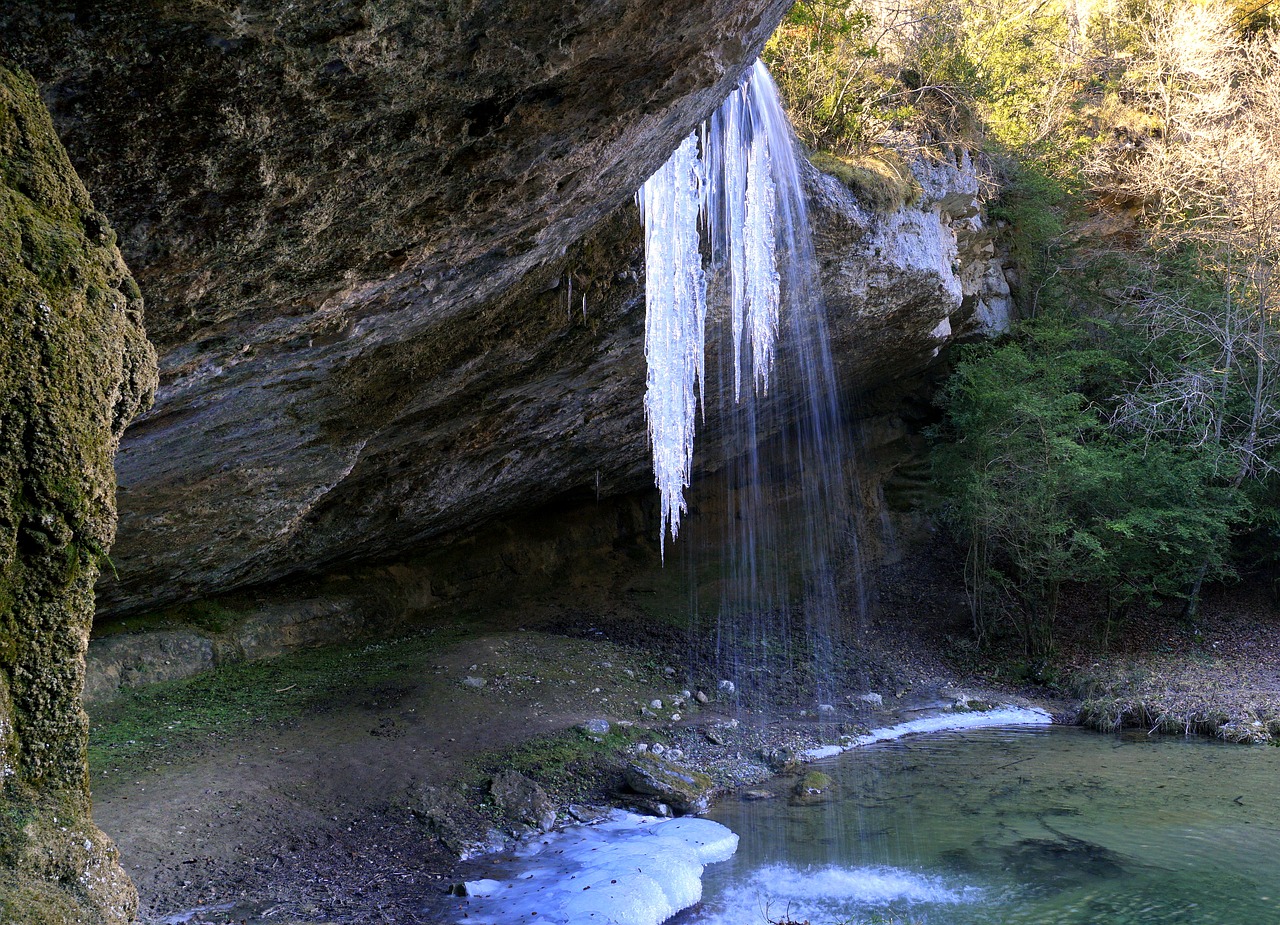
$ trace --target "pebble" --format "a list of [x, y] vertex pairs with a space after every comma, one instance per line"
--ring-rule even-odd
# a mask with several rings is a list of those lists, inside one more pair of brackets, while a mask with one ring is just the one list
[[835, 713], [836, 709], [834, 705], [826, 703], [820, 703], [818, 706], [818, 713]]
[[662, 755], [666, 751], [666, 747], [660, 743], [654, 743], [649, 750], [654, 754], [658, 755]]
[[705, 692], [698, 690], [693, 696], [698, 703], [704, 705], [709, 702], [709, 697]]
[[653, 699], [649, 704], [649, 708], [656, 711], [663, 709], [663, 702], [659, 699]]
[[611, 728], [610, 724], [607, 720], [600, 718], [594, 718], [581, 723], [580, 728], [588, 734], [599, 736], [607, 735]]
[[670, 718], [672, 722], [677, 722], [681, 720], [681, 714], [677, 712], [672, 714]]
[[883, 706], [883, 697], [879, 693], [869, 692], [860, 695], [856, 698], [861, 702], [875, 706]]
[[461, 682], [463, 686], [474, 688], [482, 688], [487, 684], [486, 679], [472, 676], [468, 676]]
[[723, 679], [718, 682], [717, 688], [721, 693], [732, 694], [737, 690], [735, 685], [731, 680]]

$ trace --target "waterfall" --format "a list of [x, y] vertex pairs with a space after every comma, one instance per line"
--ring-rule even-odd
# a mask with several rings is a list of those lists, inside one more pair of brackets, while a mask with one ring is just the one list
[[646, 356], [648, 367], [645, 409], [654, 461], [655, 481], [661, 495], [661, 525], [663, 549], [668, 528], [674, 540], [678, 533], [691, 471], [696, 414], [703, 403], [694, 396], [698, 389], [705, 398], [705, 341], [707, 286], [702, 260], [699, 224], [707, 228], [712, 259], [728, 265], [735, 399], [740, 399], [744, 342], [750, 347], [755, 390], [767, 391], [779, 318], [780, 277], [777, 268], [777, 236], [778, 180], [798, 182], [792, 161], [790, 130], [765, 66], [757, 61], [742, 83], [698, 131], [687, 137], [663, 166], [636, 193], [645, 232], [646, 276]]
[[[661, 505], [661, 546], [678, 535], [686, 505], [698, 419], [713, 409], [718, 426], [728, 490], [718, 657], [728, 674], [790, 670], [791, 601], [800, 599], [811, 645], [804, 662], [819, 679], [829, 666], [838, 604], [833, 561], [838, 547], [856, 552], [846, 487], [847, 466], [836, 378], [828, 346], [825, 316], [791, 131], [768, 70], [758, 61], [720, 107], [637, 192], [645, 233], [647, 386], [645, 408]], [[708, 326], [729, 330], [718, 342], [717, 383], [707, 384]], [[777, 665], [761, 664], [761, 651], [775, 652]], [[768, 441], [771, 458], [761, 455]]]

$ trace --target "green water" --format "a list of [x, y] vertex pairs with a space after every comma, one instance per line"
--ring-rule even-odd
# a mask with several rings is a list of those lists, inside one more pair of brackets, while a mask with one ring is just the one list
[[1137, 735], [1109, 736], [1052, 726], [942, 734], [864, 748], [818, 766], [835, 780], [836, 802], [819, 806], [791, 806], [783, 783], [774, 801], [721, 803], [710, 815], [739, 833], [742, 842], [733, 861], [707, 868], [703, 905], [677, 920], [692, 925], [762, 925], [768, 918], [824, 925], [839, 922], [950, 925], [1276, 925], [1280, 922], [1280, 748], [1235, 746], [1205, 740]]

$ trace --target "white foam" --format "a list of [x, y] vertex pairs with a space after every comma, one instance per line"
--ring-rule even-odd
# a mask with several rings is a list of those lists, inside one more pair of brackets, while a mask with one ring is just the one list
[[704, 819], [663, 820], [615, 811], [599, 825], [576, 827], [525, 843], [516, 852], [519, 862], [506, 878], [475, 881], [477, 895], [467, 898], [457, 920], [472, 925], [504, 925], [534, 921], [548, 925], [574, 925], [578, 923], [607, 923], [611, 925], [657, 925], [701, 899], [703, 865], [729, 859], [737, 849], [738, 836], [720, 824]]
[[811, 761], [832, 757], [849, 749], [897, 739], [910, 735], [935, 732], [954, 731], [1002, 726], [1029, 725], [1048, 725], [1052, 723], [1052, 715], [1043, 709], [1007, 706], [988, 711], [978, 712], [943, 713], [873, 730], [864, 735], [855, 737], [844, 744], [823, 746], [802, 752], [802, 758]]
[[977, 901], [983, 895], [976, 888], [951, 885], [939, 878], [890, 867], [868, 867], [854, 868], [834, 866], [801, 869], [785, 865], [768, 865], [755, 871], [749, 879], [730, 889], [714, 903], [716, 907], [697, 919], [699, 925], [760, 925], [763, 910], [768, 910], [776, 917], [781, 914], [794, 921], [862, 921], [859, 914], [919, 905], [953, 905]]

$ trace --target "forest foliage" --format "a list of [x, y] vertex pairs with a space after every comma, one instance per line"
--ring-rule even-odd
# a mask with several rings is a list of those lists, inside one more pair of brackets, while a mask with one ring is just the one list
[[950, 377], [940, 391], [934, 464], [945, 519], [967, 552], [966, 583], [977, 635], [1015, 635], [1031, 654], [1052, 650], [1064, 588], [1089, 588], [1105, 634], [1136, 607], [1161, 607], [1191, 618], [1205, 583], [1275, 571], [1280, 518], [1275, 475], [1280, 463], [1280, 40], [1275, 2], [1236, 0], [800, 0], [765, 51], [804, 142], [813, 150], [855, 160], [884, 145], [915, 148], [919, 157], [957, 144], [981, 151], [999, 193], [987, 210], [1015, 264], [1020, 320], [1005, 339], [954, 350]]

